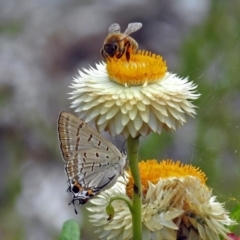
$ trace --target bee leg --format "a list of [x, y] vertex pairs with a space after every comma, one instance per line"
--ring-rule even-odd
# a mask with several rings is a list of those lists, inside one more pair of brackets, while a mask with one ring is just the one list
[[117, 59], [121, 58], [124, 53], [124, 51], [122, 51], [123, 52], [119, 52], [117, 55], [116, 53], [116, 57]]
[[109, 58], [109, 57], [105, 52], [103, 48], [100, 53], [102, 57], [105, 61], [110, 59]]
[[104, 49], [102, 49], [100, 53], [103, 59], [106, 60], [106, 56], [104, 52]]
[[126, 58], [129, 63], [130, 58], [130, 54], [129, 51], [126, 51]]
[[129, 53], [130, 45], [131, 45], [129, 41], [127, 41], [124, 46], [125, 46], [126, 52], [126, 58], [128, 62], [130, 59], [130, 51]]
[[124, 44], [124, 48], [120, 49], [118, 54], [116, 54], [116, 58], [118, 59], [122, 57], [125, 53], [126, 52], [126, 48]]

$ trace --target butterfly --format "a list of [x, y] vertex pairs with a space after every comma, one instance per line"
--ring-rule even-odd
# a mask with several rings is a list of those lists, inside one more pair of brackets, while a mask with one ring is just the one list
[[69, 204], [75, 205], [75, 201], [78, 201], [79, 205], [85, 204], [90, 199], [104, 190], [109, 188], [115, 184], [119, 176], [123, 174], [127, 164], [127, 155], [125, 152], [121, 152], [109, 141], [103, 138], [97, 131], [97, 130], [88, 125], [84, 121], [69, 113], [65, 112], [61, 112], [58, 121], [58, 130], [61, 150], [63, 158], [65, 162], [65, 168], [68, 178], [69, 188], [66, 190], [72, 194], [72, 200]]

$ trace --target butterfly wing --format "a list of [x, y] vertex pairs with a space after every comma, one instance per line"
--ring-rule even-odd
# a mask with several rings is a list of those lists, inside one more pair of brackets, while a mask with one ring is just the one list
[[62, 112], [59, 117], [58, 124], [59, 139], [60, 139], [62, 154], [67, 166], [65, 167], [69, 181], [69, 190], [73, 195], [73, 201], [78, 200], [82, 204], [87, 202], [87, 200], [97, 194], [101, 191], [112, 186], [116, 181], [120, 174], [122, 174], [126, 164], [126, 155], [122, 154], [111, 142], [105, 139], [93, 128], [73, 115], [65, 112]]

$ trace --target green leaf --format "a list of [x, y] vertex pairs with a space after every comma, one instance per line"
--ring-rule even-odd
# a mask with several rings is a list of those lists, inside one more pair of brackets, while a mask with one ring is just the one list
[[235, 220], [237, 223], [237, 225], [232, 226], [230, 229], [233, 233], [236, 229], [238, 225], [239, 227], [240, 219], [240, 204], [239, 204], [234, 208], [235, 209], [231, 211], [231, 218]]
[[58, 240], [80, 240], [80, 230], [78, 222], [74, 220], [69, 220], [65, 222], [62, 228], [62, 233], [61, 231], [60, 239]]

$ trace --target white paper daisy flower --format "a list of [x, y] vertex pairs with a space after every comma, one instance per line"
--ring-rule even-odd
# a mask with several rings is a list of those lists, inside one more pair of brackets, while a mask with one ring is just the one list
[[186, 118], [185, 114], [192, 116], [195, 114], [195, 107], [190, 101], [197, 99], [200, 95], [196, 93], [196, 86], [193, 82], [189, 82], [187, 78], [181, 78], [174, 74], [167, 71], [166, 63], [160, 56], [146, 52], [141, 51], [131, 55], [131, 61], [128, 62], [123, 58], [117, 60], [113, 59], [104, 63], [97, 64], [96, 69], [92, 68], [79, 71], [79, 76], [75, 77], [71, 86], [74, 90], [70, 93], [72, 102], [71, 106], [78, 113], [80, 118], [87, 122], [94, 121], [99, 132], [104, 130], [109, 131], [112, 136], [122, 134], [126, 139], [129, 135], [133, 137], [140, 136], [145, 136], [152, 131], [160, 134], [163, 129], [170, 130], [175, 130], [186, 122]]
[[[229, 231], [226, 227], [235, 223], [229, 217], [227, 212], [221, 203], [217, 202], [216, 197], [212, 195], [212, 191], [205, 185], [206, 177], [202, 171], [190, 165], [184, 165], [179, 162], [174, 162], [169, 160], [159, 163], [154, 160], [139, 163], [143, 193], [142, 212], [143, 240], [157, 239], [166, 240], [187, 239], [210, 240], [219, 239], [220, 235], [226, 238]], [[127, 240], [132, 239], [132, 220], [130, 211], [126, 203], [121, 200], [116, 200], [111, 203], [114, 210], [114, 215], [109, 221], [109, 217], [106, 212], [106, 208], [111, 198], [121, 194], [126, 195], [130, 199], [132, 198], [133, 180], [131, 174], [127, 172], [125, 179], [121, 177], [117, 183], [110, 189], [102, 193], [91, 200], [92, 206], [87, 209], [91, 211], [90, 220], [98, 229], [100, 239], [123, 239]]]

